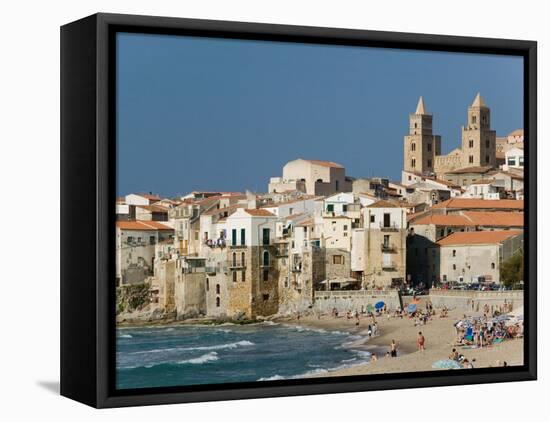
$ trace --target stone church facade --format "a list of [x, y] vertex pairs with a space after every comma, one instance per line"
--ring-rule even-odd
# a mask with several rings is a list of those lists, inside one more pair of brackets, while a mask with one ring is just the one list
[[[423, 98], [420, 97], [415, 113], [409, 115], [409, 134], [404, 137], [404, 171], [417, 173], [436, 177], [442, 180], [447, 172], [470, 167], [496, 167], [496, 132], [490, 128], [490, 110], [478, 92], [473, 102], [468, 108], [467, 119], [467, 124], [462, 127], [461, 146], [445, 155], [441, 155], [441, 137], [432, 133], [432, 115], [426, 112]], [[405, 185], [407, 180], [402, 180]]]

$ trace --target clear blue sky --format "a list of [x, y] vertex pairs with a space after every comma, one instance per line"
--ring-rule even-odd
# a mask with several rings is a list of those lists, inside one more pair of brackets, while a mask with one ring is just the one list
[[492, 112], [492, 125], [499, 137], [523, 126], [523, 66], [521, 57], [415, 51], [158, 35], [119, 34], [117, 42], [117, 131], [118, 163], [117, 190], [119, 195], [140, 191], [150, 191], [168, 196], [199, 190], [244, 191], [266, 191], [269, 177], [281, 175], [282, 167], [289, 159], [304, 158], [336, 161], [345, 166], [349, 175], [356, 177], [381, 176], [399, 180], [403, 156], [403, 136], [408, 132], [408, 115], [415, 110], [419, 95], [423, 95], [428, 113], [434, 114], [434, 133], [442, 135], [442, 150], [446, 153], [460, 144], [460, 127], [466, 122], [466, 110], [479, 90]]

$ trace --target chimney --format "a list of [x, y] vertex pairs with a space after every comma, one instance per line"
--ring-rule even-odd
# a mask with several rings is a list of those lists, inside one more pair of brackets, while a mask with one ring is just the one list
[[248, 209], [253, 209], [257, 208], [257, 201], [256, 194], [253, 193], [247, 190], [246, 192], [247, 206]]

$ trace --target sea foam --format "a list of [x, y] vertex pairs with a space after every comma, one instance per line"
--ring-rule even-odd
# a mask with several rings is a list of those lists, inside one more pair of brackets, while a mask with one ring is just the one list
[[202, 364], [219, 360], [218, 354], [215, 352], [209, 352], [209, 353], [202, 355], [198, 357], [180, 361], [179, 360], [178, 364]]

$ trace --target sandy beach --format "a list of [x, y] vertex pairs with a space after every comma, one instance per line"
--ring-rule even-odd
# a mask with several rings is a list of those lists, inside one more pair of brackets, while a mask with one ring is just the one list
[[[361, 348], [377, 354], [378, 360], [364, 364], [332, 371], [318, 376], [338, 376], [404, 372], [431, 371], [433, 362], [449, 358], [456, 337], [454, 323], [464, 316], [464, 311], [455, 310], [449, 312], [447, 317], [441, 319], [438, 312], [426, 325], [414, 326], [414, 319], [404, 318], [389, 318], [385, 315], [376, 317], [379, 334], [369, 340], [358, 340], [352, 347]], [[486, 367], [495, 367], [505, 361], [510, 365], [523, 365], [523, 339], [511, 339], [497, 345], [477, 349], [457, 347], [457, 351], [465, 356], [477, 368]], [[350, 333], [367, 337], [367, 328], [373, 319], [365, 316], [361, 318], [359, 327], [356, 326], [354, 318], [348, 320], [345, 315], [337, 318], [326, 315], [320, 317], [314, 316], [306, 316], [291, 319], [281, 318], [280, 322], [324, 329], [346, 331]], [[396, 358], [384, 357], [394, 339], [398, 346], [398, 353]], [[424, 352], [417, 350], [416, 339], [420, 330], [426, 339]], [[476, 316], [481, 314], [469, 311], [468, 316]]]

